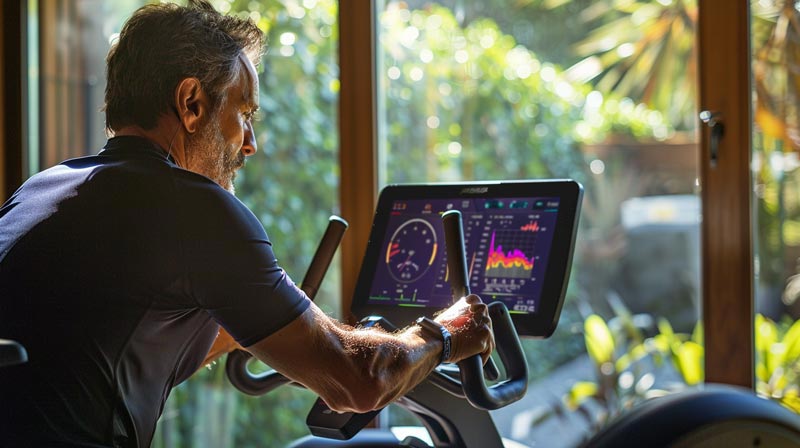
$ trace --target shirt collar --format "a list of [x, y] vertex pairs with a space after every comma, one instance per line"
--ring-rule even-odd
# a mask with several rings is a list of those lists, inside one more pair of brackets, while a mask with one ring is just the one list
[[129, 135], [123, 136], [116, 136], [109, 139], [100, 154], [102, 155], [125, 154], [129, 154], [133, 153], [153, 155], [163, 159], [174, 165], [178, 165], [172, 155], [152, 141], [144, 137]]

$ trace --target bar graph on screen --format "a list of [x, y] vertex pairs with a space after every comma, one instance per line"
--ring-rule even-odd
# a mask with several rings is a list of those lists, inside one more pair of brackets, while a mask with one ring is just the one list
[[[514, 235], [525, 231], [507, 230], [496, 230], [492, 232], [488, 251], [485, 272], [485, 277], [516, 278], [530, 278], [533, 267], [536, 259], [526, 254], [534, 254], [534, 247], [525, 247], [530, 245], [530, 238], [519, 238]], [[510, 248], [507, 250], [503, 247]]]

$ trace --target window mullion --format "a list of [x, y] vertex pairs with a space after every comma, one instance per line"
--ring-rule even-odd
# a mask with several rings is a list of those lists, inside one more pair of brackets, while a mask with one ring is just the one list
[[705, 373], [707, 382], [734, 384], [753, 388], [753, 267], [750, 161], [751, 136], [749, 30], [748, 21], [749, 1], [704, 0], [699, 3], [698, 41], [699, 47], [699, 84], [701, 109], [717, 113], [724, 124], [724, 135], [719, 143], [717, 163], [711, 163], [710, 130], [704, 126], [701, 144], [702, 219], [703, 321], [705, 336]]

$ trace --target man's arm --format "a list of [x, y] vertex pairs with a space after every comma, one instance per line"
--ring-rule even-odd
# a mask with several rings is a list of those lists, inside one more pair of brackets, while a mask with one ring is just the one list
[[[344, 325], [326, 315], [313, 303], [303, 314], [283, 328], [246, 349], [259, 359], [291, 379], [305, 386], [319, 395], [331, 409], [341, 412], [365, 412], [382, 407], [403, 395], [427, 377], [439, 362], [443, 348], [441, 340], [424, 332], [416, 325], [396, 333], [390, 333], [374, 328], [355, 328]], [[437, 318], [452, 334], [452, 351], [448, 362], [455, 362], [479, 353], [486, 360], [495, 346], [487, 309], [477, 296], [472, 295], [462, 299]]]

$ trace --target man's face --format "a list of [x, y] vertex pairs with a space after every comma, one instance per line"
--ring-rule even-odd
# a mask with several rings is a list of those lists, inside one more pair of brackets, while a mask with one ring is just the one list
[[225, 189], [233, 193], [234, 189], [233, 181], [238, 170], [244, 165], [245, 157], [254, 154], [257, 149], [252, 124], [252, 115], [257, 108], [258, 88], [257, 76], [254, 67], [246, 57], [241, 56], [242, 67], [238, 78], [228, 90], [222, 103], [195, 135], [191, 135], [187, 142], [187, 154], [189, 169], [210, 178]]
[[205, 126], [201, 127], [200, 131], [190, 137], [187, 148], [187, 155], [190, 161], [191, 170], [209, 178], [233, 194], [235, 190], [233, 183], [237, 170], [243, 166], [245, 161], [245, 155], [235, 143], [227, 141], [222, 131], [219, 116], [223, 114], [221, 110], [211, 118]]

